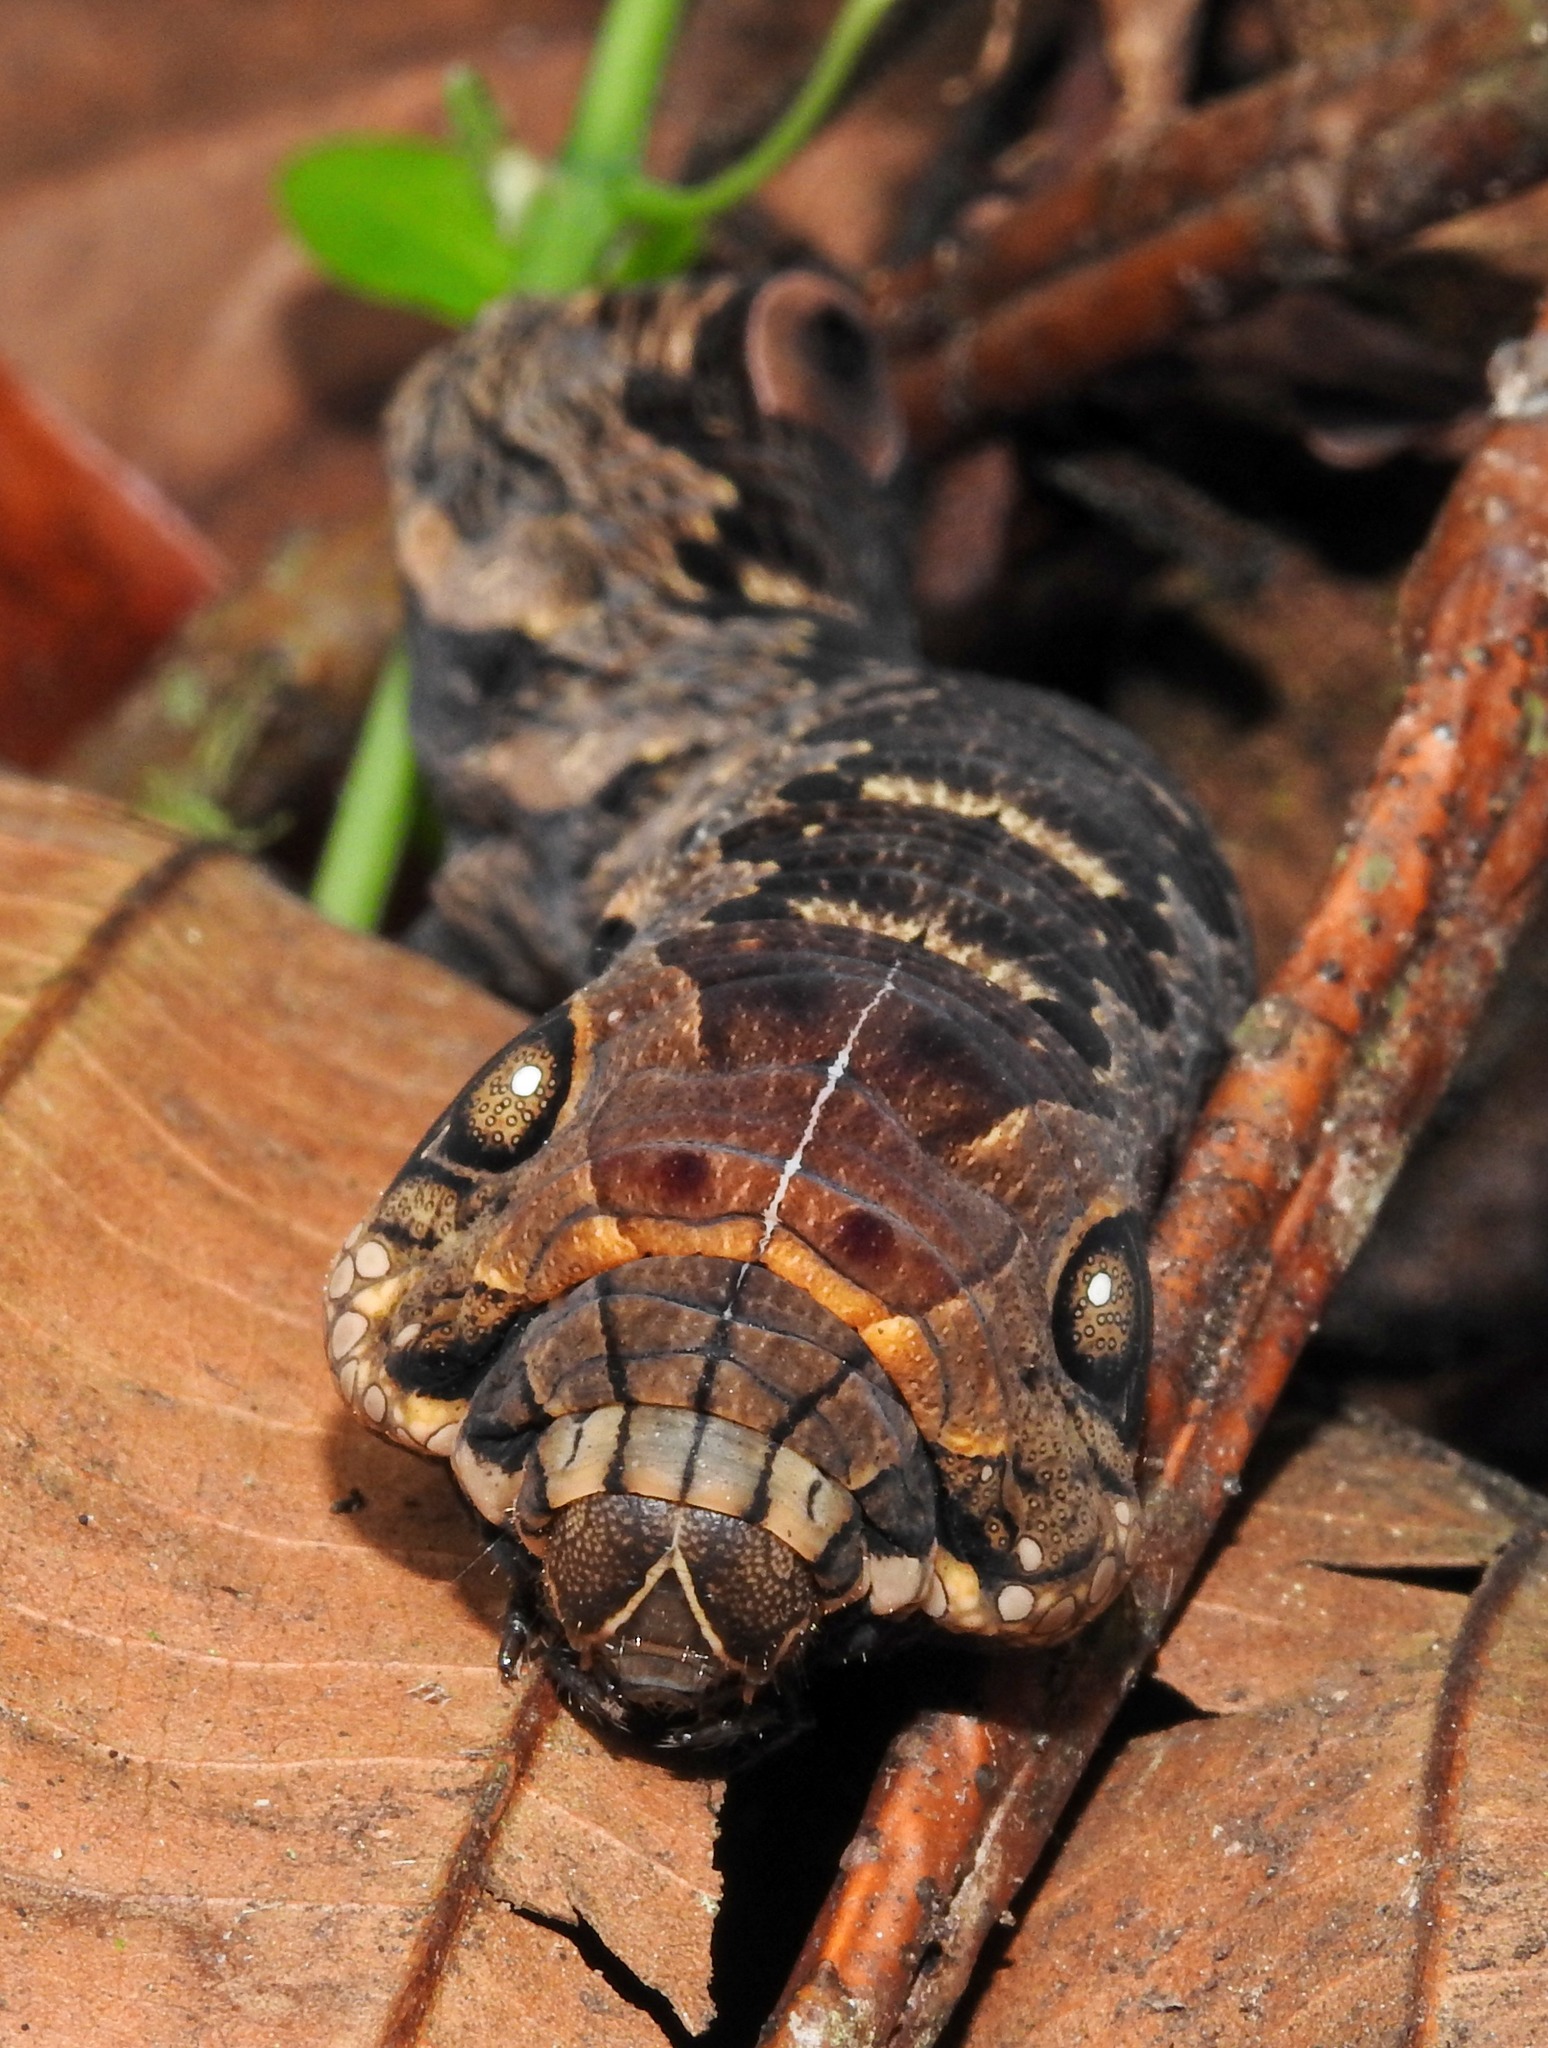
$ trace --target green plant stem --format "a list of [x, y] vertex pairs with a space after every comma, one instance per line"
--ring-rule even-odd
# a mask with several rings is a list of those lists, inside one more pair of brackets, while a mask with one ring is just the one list
[[417, 775], [408, 726], [410, 672], [407, 654], [400, 642], [388, 658], [377, 682], [337, 804], [312, 886], [311, 899], [315, 907], [337, 923], [362, 931], [379, 928], [416, 812]]
[[592, 55], [559, 161], [571, 172], [614, 174], [636, 168], [642, 156], [662, 75], [677, 32], [685, 0], [611, 0], [599, 27]]
[[535, 294], [562, 294], [598, 283], [605, 254], [619, 236], [619, 219], [609, 185], [598, 179], [573, 174], [562, 166], [555, 168], [534, 195], [525, 214], [513, 248], [511, 290]]
[[665, 65], [677, 32], [684, 0], [609, 0], [563, 147], [550, 175], [531, 202], [513, 246], [512, 288], [533, 293], [564, 293], [599, 282], [625, 219], [615, 199], [621, 180], [637, 172]]
[[808, 77], [781, 119], [747, 155], [713, 178], [693, 187], [672, 187], [638, 176], [628, 178], [617, 192], [618, 203], [636, 220], [669, 225], [702, 219], [740, 203], [802, 146], [827, 114], [849, 78], [862, 49], [894, 0], [846, 0]]

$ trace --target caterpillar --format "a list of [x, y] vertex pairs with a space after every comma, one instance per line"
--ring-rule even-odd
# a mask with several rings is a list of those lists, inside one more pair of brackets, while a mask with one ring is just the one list
[[903, 437], [859, 303], [834, 279], [793, 271], [500, 305], [410, 374], [389, 418], [389, 462], [413, 667], [415, 736], [449, 826], [425, 944], [543, 1014], [466, 1084], [347, 1243], [326, 1284], [329, 1356], [341, 1395], [371, 1429], [449, 1461], [473, 1508], [501, 1534], [514, 1577], [503, 1664], [539, 1654], [578, 1711], [667, 1747], [724, 1744], [781, 1718], [803, 1665], [907, 1622], [1032, 1646], [1062, 1641], [1119, 1596], [1143, 1536], [1133, 1473], [1151, 1338], [1146, 1233], [1172, 1159], [1250, 991], [1250, 953], [1236, 889], [1200, 818], [1136, 738], [1058, 693], [933, 669], [917, 651], [890, 491]]

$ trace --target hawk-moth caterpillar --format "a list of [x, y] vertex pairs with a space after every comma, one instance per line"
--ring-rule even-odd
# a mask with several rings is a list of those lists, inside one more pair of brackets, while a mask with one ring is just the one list
[[328, 1281], [329, 1351], [342, 1395], [371, 1427], [450, 1461], [473, 1506], [505, 1535], [516, 1575], [507, 1659], [535, 1647], [580, 1709], [668, 1744], [726, 1741], [768, 1717], [812, 1648], [916, 1615], [958, 1632], [1042, 1645], [1068, 1636], [1118, 1596], [1142, 1536], [1132, 1470], [1150, 1346], [1145, 1234], [1174, 1152], [1250, 990], [1249, 952], [1235, 888], [1199, 817], [1134, 737], [1059, 694], [935, 670], [917, 654], [888, 488], [902, 440], [873, 343], [847, 290], [812, 272], [501, 304], [413, 373], [391, 416], [390, 462], [415, 674], [415, 732], [450, 828], [425, 942], [544, 1014], [467, 1084], [348, 1243]]

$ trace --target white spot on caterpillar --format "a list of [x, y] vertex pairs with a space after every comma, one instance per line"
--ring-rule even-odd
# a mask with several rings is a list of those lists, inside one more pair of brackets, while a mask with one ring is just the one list
[[1033, 1592], [1028, 1588], [1017, 1585], [1008, 1585], [1001, 1588], [996, 1599], [996, 1606], [1001, 1618], [1009, 1623], [1024, 1620], [1032, 1611], [1035, 1602]]
[[366, 1389], [360, 1399], [361, 1410], [371, 1422], [379, 1424], [385, 1417], [387, 1409], [386, 1393], [381, 1386], [374, 1384]]
[[395, 1334], [391, 1341], [390, 1349], [403, 1349], [413, 1344], [421, 1332], [422, 1324], [416, 1321], [406, 1325]]
[[1038, 1634], [1049, 1641], [1056, 1640], [1070, 1633], [1077, 1622], [1078, 1608], [1076, 1600], [1070, 1596], [1065, 1596], [1057, 1601], [1039, 1616]]
[[849, 1033], [830, 1065], [813, 1103], [797, 1146], [783, 1167], [776, 1188], [762, 1216], [762, 1234], [753, 1259], [760, 1260], [772, 1242], [783, 1203], [817, 1129], [822, 1113], [846, 1072], [855, 1047], [866, 1022], [895, 985], [898, 969], [894, 964], [879, 989], [864, 1004]]
[[516, 1069], [511, 1076], [508, 1085], [511, 1093], [518, 1098], [527, 1099], [536, 1094], [541, 1086], [544, 1078], [543, 1070], [539, 1065], [529, 1062]]
[[1118, 1575], [1118, 1565], [1114, 1557], [1110, 1554], [1101, 1557], [1092, 1575], [1088, 1595], [1089, 1603], [1094, 1607], [1104, 1606], [1113, 1592]]
[[340, 1300], [354, 1285], [355, 1271], [353, 1263], [349, 1255], [345, 1254], [338, 1261], [331, 1273], [327, 1285], [327, 1295], [330, 1300]]
[[870, 1607], [878, 1615], [893, 1613], [917, 1603], [924, 1590], [929, 1568], [926, 1560], [908, 1557], [873, 1557], [870, 1561]]
[[1015, 1545], [1015, 1555], [1022, 1569], [1030, 1573], [1039, 1569], [1044, 1561], [1044, 1552], [1037, 1540], [1029, 1536], [1023, 1536]]
[[386, 1246], [379, 1241], [369, 1240], [360, 1246], [354, 1256], [354, 1263], [361, 1277], [372, 1280], [384, 1277], [390, 1268], [390, 1255]]
[[1107, 1305], [1113, 1296], [1114, 1284], [1111, 1275], [1104, 1271], [1099, 1271], [1090, 1278], [1086, 1290], [1087, 1301], [1093, 1306], [1099, 1308]]
[[336, 1362], [353, 1350], [365, 1335], [369, 1326], [366, 1316], [352, 1310], [341, 1314], [334, 1324], [330, 1335], [329, 1346], [331, 1355]]

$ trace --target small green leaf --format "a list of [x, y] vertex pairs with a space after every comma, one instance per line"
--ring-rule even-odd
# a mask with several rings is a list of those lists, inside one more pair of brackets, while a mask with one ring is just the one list
[[334, 278], [366, 296], [411, 306], [459, 323], [471, 319], [484, 304], [510, 287], [512, 255], [498, 235], [491, 205], [474, 171], [459, 151], [407, 138], [356, 138], [325, 145], [293, 157], [280, 175], [280, 198], [291, 221], [317, 262]]

